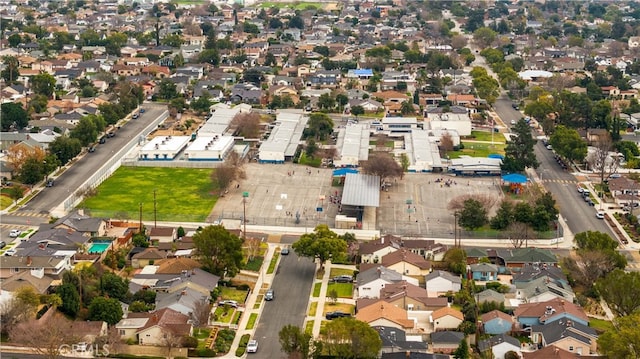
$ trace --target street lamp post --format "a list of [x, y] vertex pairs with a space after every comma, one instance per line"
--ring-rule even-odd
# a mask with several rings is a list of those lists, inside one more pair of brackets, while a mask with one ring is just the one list
[[454, 212], [454, 247], [458, 247], [458, 234], [457, 229], [458, 215], [458, 211]]
[[246, 216], [246, 205], [247, 199], [249, 196], [249, 192], [245, 191], [242, 195], [243, 199], [243, 239], [246, 240], [246, 225], [247, 221]]

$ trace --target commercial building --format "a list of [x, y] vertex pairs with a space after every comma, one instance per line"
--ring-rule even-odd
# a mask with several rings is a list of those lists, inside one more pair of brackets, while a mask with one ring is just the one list
[[277, 116], [275, 125], [268, 139], [262, 143], [259, 149], [259, 163], [283, 163], [288, 160], [292, 160], [301, 141], [304, 129], [309, 118], [301, 112], [297, 111], [281, 111]]
[[429, 131], [423, 130], [414, 130], [410, 133], [406, 134], [404, 140], [406, 152], [409, 159], [410, 164], [408, 168], [409, 172], [439, 172], [443, 171], [443, 164], [441, 159], [437, 142], [438, 138], [430, 135]]
[[185, 151], [185, 158], [190, 161], [223, 161], [229, 152], [233, 149], [234, 143], [234, 138], [231, 136], [222, 136], [216, 135], [214, 136], [199, 136], [189, 145]]
[[454, 113], [433, 114], [429, 113], [427, 116], [427, 124], [429, 129], [434, 130], [453, 130], [457, 132], [459, 136], [470, 136], [472, 128], [470, 116], [468, 114]]
[[337, 158], [333, 161], [336, 167], [355, 167], [359, 165], [359, 161], [366, 161], [368, 158], [368, 154], [370, 134], [369, 126], [358, 124], [351, 124], [339, 130], [339, 132], [336, 146], [338, 150]]
[[163, 161], [167, 161], [174, 160], [177, 156], [187, 145], [191, 138], [190, 136], [175, 136], [170, 135], [166, 136], [159, 136], [154, 138], [143, 146], [139, 153], [139, 159], [144, 161], [148, 160]]

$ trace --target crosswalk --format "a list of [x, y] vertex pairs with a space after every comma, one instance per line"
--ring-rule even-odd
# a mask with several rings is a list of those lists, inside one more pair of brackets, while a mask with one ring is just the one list
[[0, 223], [0, 228], [5, 229], [15, 229], [24, 230], [32, 228], [33, 226], [28, 225], [10, 224], [2, 223], [1, 225]]
[[36, 212], [24, 211], [17, 211], [9, 214], [7, 214], [11, 216], [26, 217], [46, 218], [48, 218], [51, 216], [49, 214], [45, 213]]
[[568, 184], [576, 184], [579, 182], [575, 180], [571, 180], [553, 179], [543, 179], [542, 182], [545, 183], [549, 183]]

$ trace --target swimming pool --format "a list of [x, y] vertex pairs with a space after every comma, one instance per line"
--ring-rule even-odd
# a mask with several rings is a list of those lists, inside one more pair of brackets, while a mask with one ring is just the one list
[[92, 244], [88, 251], [88, 253], [93, 254], [100, 254], [107, 250], [109, 247], [111, 243], [109, 242], [97, 242]]

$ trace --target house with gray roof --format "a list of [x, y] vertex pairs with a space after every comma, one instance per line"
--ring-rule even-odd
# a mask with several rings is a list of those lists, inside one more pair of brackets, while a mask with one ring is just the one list
[[597, 353], [597, 341], [598, 335], [595, 329], [571, 320], [565, 319], [542, 325], [532, 325], [530, 337], [533, 343], [541, 347], [545, 347], [553, 345], [562, 349], [582, 355], [587, 355]]
[[382, 353], [390, 353], [399, 351], [406, 352], [408, 351], [413, 352], [427, 352], [427, 344], [420, 339], [416, 340], [415, 336], [410, 336], [408, 339], [405, 331], [399, 328], [384, 326], [373, 326], [380, 336], [382, 343]]
[[573, 302], [575, 298], [575, 294], [570, 286], [552, 282], [543, 277], [527, 282], [516, 284], [516, 299], [530, 303], [545, 302], [557, 298], [563, 299], [569, 302]]
[[73, 256], [80, 248], [88, 248], [90, 240], [90, 236], [86, 236], [79, 232], [65, 228], [51, 228], [49, 224], [43, 224], [37, 232], [27, 240], [20, 243], [16, 248], [18, 256], [44, 257], [59, 256]]
[[425, 285], [426, 289], [430, 296], [435, 296], [449, 292], [457, 293], [461, 288], [461, 278], [448, 272], [439, 270], [435, 270], [425, 276]]
[[507, 352], [513, 351], [514, 352], [519, 353], [521, 348], [519, 340], [515, 338], [505, 334], [501, 334], [492, 337], [488, 339], [479, 341], [478, 344], [478, 350], [482, 353], [491, 353], [490, 356], [496, 359], [504, 359]]
[[456, 350], [460, 343], [465, 337], [465, 334], [461, 332], [451, 331], [438, 331], [430, 334], [432, 346], [432, 351], [435, 353], [442, 353], [449, 354]]
[[197, 305], [202, 301], [209, 302], [210, 295], [201, 292], [189, 287], [187, 287], [179, 291], [171, 293], [158, 292], [156, 299], [156, 310], [168, 308], [176, 311], [188, 316], [192, 314]]
[[107, 233], [107, 221], [102, 218], [98, 218], [89, 216], [80, 211], [75, 211], [59, 219], [53, 224], [53, 228], [58, 229], [69, 229], [80, 233], [84, 235], [92, 237], [105, 236]]
[[488, 302], [503, 303], [504, 303], [505, 299], [505, 295], [496, 291], [492, 289], [487, 289], [481, 292], [480, 292], [475, 295], [476, 299], [476, 302], [479, 304]]
[[385, 285], [398, 282], [405, 280], [415, 285], [418, 285], [418, 281], [413, 278], [407, 277], [403, 277], [403, 275], [395, 271], [382, 266], [376, 266], [374, 267], [359, 273], [356, 278], [358, 294], [358, 298], [379, 298], [380, 294], [380, 291]]

